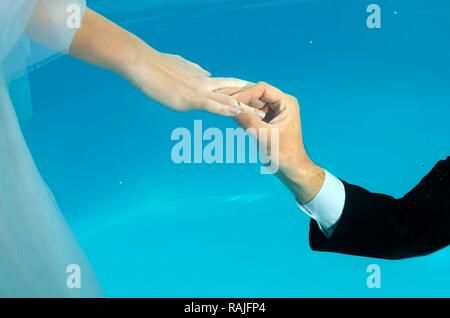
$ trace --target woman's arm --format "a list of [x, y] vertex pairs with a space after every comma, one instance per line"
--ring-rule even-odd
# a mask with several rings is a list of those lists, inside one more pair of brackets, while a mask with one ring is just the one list
[[236, 79], [210, 78], [208, 73], [200, 67], [177, 56], [159, 53], [140, 39], [92, 10], [87, 9], [80, 28], [76, 33], [70, 48], [71, 55], [85, 61], [118, 73], [151, 98], [177, 111], [185, 111], [193, 109], [200, 109], [226, 116], [233, 116], [239, 113], [241, 109], [235, 100], [231, 97], [221, 93], [213, 92], [217, 89], [225, 87], [242, 87], [248, 85], [248, 82]]
[[76, 33], [71, 45], [69, 53], [73, 56], [90, 63], [107, 69], [115, 72], [121, 75], [126, 75], [129, 71], [131, 65], [136, 64], [140, 53], [144, 51], [151, 57], [155, 57], [158, 53], [148, 46], [137, 37], [100, 15], [87, 8], [81, 26]]

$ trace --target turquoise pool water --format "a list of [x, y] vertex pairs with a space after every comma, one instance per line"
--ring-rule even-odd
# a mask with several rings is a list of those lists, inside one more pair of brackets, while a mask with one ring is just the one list
[[[399, 261], [385, 261], [309, 251], [308, 243], [308, 218], [299, 211], [292, 197], [274, 177], [259, 174], [258, 165], [175, 165], [171, 160], [171, 131], [178, 127], [192, 128], [194, 119], [202, 119], [204, 127], [236, 127], [232, 120], [198, 112], [174, 113], [147, 99], [115, 75], [64, 57], [30, 74], [35, 116], [21, 125], [39, 168], [55, 195], [63, 211], [98, 275], [107, 297], [275, 297], [346, 296], [367, 297], [450, 296], [450, 249], [426, 257]], [[372, 190], [400, 196], [417, 183], [437, 161], [450, 154], [450, 2], [443, 0], [419, 1], [374, 1], [382, 7], [382, 29], [370, 30], [366, 25], [368, 1], [195, 1], [115, 1], [97, 0], [88, 4], [141, 37], [159, 50], [176, 53], [198, 62], [218, 76], [232, 76], [254, 81], [264, 80], [298, 97], [301, 102], [305, 141], [313, 158], [339, 177]], [[373, 263], [381, 265], [382, 289], [368, 289], [366, 267]]]

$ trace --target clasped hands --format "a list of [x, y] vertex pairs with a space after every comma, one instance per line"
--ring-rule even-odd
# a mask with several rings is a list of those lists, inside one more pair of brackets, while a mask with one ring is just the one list
[[281, 180], [294, 194], [300, 203], [306, 203], [313, 199], [320, 189], [324, 181], [325, 171], [313, 163], [306, 151], [304, 146], [301, 125], [299, 104], [297, 99], [266, 83], [253, 84], [242, 80], [231, 78], [212, 78], [210, 73], [206, 71], [199, 66], [178, 56], [164, 54], [154, 51], [151, 57], [147, 51], [146, 58], [139, 63], [131, 63], [132, 67], [125, 76], [139, 89], [145, 94], [172, 109], [178, 111], [203, 110], [225, 116], [233, 116], [244, 130], [257, 132], [253, 135], [261, 142], [260, 130], [265, 132], [264, 141], [269, 152], [274, 140], [271, 135], [276, 128], [279, 138], [277, 148], [278, 168], [277, 175]]
[[121, 28], [92, 10], [87, 9], [82, 26], [75, 34], [69, 53], [82, 60], [118, 73], [147, 96], [176, 111], [185, 111], [198, 109], [225, 116], [233, 116], [244, 129], [252, 128], [256, 130], [255, 137], [262, 143], [258, 130], [263, 129], [266, 135], [266, 150], [271, 150], [273, 140], [270, 136], [275, 128], [278, 134], [277, 157], [278, 176], [295, 195], [298, 201], [302, 203], [309, 202], [319, 191], [325, 179], [325, 172], [311, 161], [304, 147], [301, 126], [299, 105], [296, 99], [265, 83], [252, 84], [246, 81], [232, 78], [214, 78], [201, 67], [178, 56], [159, 52], [131, 33]]

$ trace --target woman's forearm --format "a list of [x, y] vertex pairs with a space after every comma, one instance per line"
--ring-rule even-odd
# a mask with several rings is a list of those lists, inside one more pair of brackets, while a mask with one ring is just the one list
[[[98, 14], [87, 8], [80, 28], [76, 32], [69, 51], [70, 55], [92, 64], [108, 69], [119, 74], [147, 96], [172, 109], [179, 111], [198, 109], [226, 116], [233, 116], [242, 111], [234, 98], [214, 91], [224, 87], [242, 87], [248, 85], [248, 82], [231, 78], [210, 78], [210, 74], [199, 66], [176, 55], [165, 54], [153, 49], [139, 38]], [[257, 110], [247, 108], [252, 112]]]
[[77, 31], [75, 35], [69, 51], [70, 55], [97, 66], [102, 67], [122, 75], [126, 75], [129, 66], [138, 62], [141, 50], [144, 50], [146, 55], [157, 54], [154, 50], [137, 37], [99, 14], [87, 8], [81, 26]]

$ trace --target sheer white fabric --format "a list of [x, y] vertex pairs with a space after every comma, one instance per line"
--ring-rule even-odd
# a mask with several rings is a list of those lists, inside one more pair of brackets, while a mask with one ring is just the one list
[[6, 79], [12, 79], [22, 75], [31, 69], [35, 68], [51, 60], [57, 56], [66, 53], [70, 46], [73, 36], [76, 31], [76, 24], [72, 23], [72, 19], [75, 7], [79, 8], [80, 16], [83, 15], [85, 8], [85, 0], [2, 0], [0, 6], [0, 54], [1, 68]]
[[51, 61], [55, 58], [67, 52], [76, 29], [72, 19], [75, 7], [79, 8], [78, 13], [82, 16], [85, 9], [85, 0], [3, 0], [0, 4], [0, 68], [5, 76], [0, 79], [8, 81], [10, 93], [19, 119], [24, 120], [29, 119], [32, 114], [31, 99], [27, 73]]
[[[94, 273], [63, 217], [51, 193], [37, 170], [22, 134], [10, 96], [8, 89], [9, 82], [52, 57], [67, 52], [76, 29], [67, 28], [67, 5], [76, 4], [85, 10], [84, 0], [3, 0], [0, 4], [0, 185], [0, 296], [22, 297], [98, 297], [102, 295]], [[81, 286], [69, 284], [77, 281], [76, 277], [67, 272], [68, 266], [72, 264], [78, 265], [81, 270]]]

